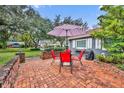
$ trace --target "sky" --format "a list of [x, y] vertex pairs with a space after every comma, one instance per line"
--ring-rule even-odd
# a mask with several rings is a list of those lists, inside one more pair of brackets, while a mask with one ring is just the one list
[[105, 13], [102, 11], [100, 11], [100, 6], [98, 5], [44, 5], [38, 6], [40, 5], [36, 5], [32, 7], [39, 12], [42, 17], [51, 19], [53, 21], [55, 17], [55, 16], [60, 14], [62, 19], [65, 17], [71, 16], [73, 19], [81, 18], [85, 21], [87, 22], [89, 27], [92, 28], [92, 26], [96, 25], [98, 22], [97, 17]]

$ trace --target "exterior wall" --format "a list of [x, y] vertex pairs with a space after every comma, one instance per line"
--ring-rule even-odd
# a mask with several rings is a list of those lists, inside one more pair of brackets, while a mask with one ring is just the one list
[[76, 42], [79, 40], [86, 40], [86, 45], [85, 49], [88, 49], [86, 50], [92, 49], [93, 50], [95, 54], [100, 54], [104, 52], [105, 52], [105, 55], [107, 53], [106, 49], [102, 47], [102, 43], [100, 39], [98, 39], [90, 37], [85, 37], [87, 38], [83, 38], [77, 39], [69, 40], [69, 47], [72, 51], [72, 54], [74, 54], [78, 55], [80, 50], [84, 48], [85, 47], [79, 47], [81, 48], [76, 47]]
[[92, 47], [92, 38], [87, 38], [86, 40], [87, 44], [85, 45], [87, 45], [86, 49], [91, 49]]
[[[72, 40], [69, 41], [69, 48], [74, 49], [83, 49], [83, 48], [87, 49], [91, 49], [92, 47], [92, 38], [88, 37], [90, 38], [84, 38], [80, 39]], [[77, 42], [79, 41], [83, 41], [81, 40], [86, 40], [86, 47], [77, 47]]]
[[92, 48], [95, 49], [95, 38], [92, 38]]
[[[85, 49], [92, 49], [93, 45], [92, 47], [92, 40], [94, 40], [90, 37], [87, 38], [83, 38], [70, 40], [69, 41], [68, 45], [69, 43], [69, 47], [72, 51], [72, 54], [76, 54], [77, 55], [79, 53], [77, 52], [84, 48]], [[86, 40], [86, 47], [77, 47], [77, 41], [81, 41], [82, 40]]]
[[[105, 50], [106, 49], [102, 47], [102, 43], [100, 39], [96, 39], [89, 37], [87, 38], [83, 38], [79, 39], [69, 40], [69, 46], [72, 50], [72, 48], [77, 49], [83, 49], [81, 48], [90, 49], [101, 49]], [[86, 47], [77, 47], [76, 43], [78, 42], [76, 41], [81, 41], [82, 40], [86, 40]]]
[[102, 43], [100, 39], [95, 39], [95, 49], [102, 49], [102, 44], [100, 43]]

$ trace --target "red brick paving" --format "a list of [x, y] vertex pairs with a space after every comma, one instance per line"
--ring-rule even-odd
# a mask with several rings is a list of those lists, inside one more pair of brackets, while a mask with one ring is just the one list
[[118, 69], [110, 64], [104, 63], [98, 63], [90, 61], [87, 61], [83, 62], [83, 66], [81, 66], [79, 62], [73, 62], [73, 74], [70, 73], [70, 68], [68, 67], [62, 67], [62, 70], [60, 74], [59, 71], [59, 60], [53, 64], [51, 66], [51, 61], [52, 59], [43, 60], [39, 59], [28, 59], [25, 61], [27, 62], [20, 65], [20, 69], [19, 70], [17, 79], [14, 85], [14, 87], [19, 88], [57, 88], [111, 88], [120, 87], [118, 88], [124, 87], [124, 72]]

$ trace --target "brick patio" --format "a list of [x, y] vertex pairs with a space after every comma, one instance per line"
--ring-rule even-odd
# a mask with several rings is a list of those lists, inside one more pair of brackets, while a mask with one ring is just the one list
[[21, 64], [19, 70], [17, 79], [14, 85], [14, 87], [19, 88], [57, 88], [95, 88], [105, 88], [124, 87], [124, 72], [109, 64], [103, 63], [98, 63], [90, 61], [87, 61], [83, 62], [83, 66], [81, 66], [79, 62], [73, 62], [73, 74], [70, 73], [70, 68], [68, 67], [63, 67], [61, 73], [59, 73], [59, 60], [55, 63], [51, 65], [51, 63], [50, 65], [52, 59], [42, 60], [38, 58], [33, 58], [35, 59], [26, 59], [26, 63]]

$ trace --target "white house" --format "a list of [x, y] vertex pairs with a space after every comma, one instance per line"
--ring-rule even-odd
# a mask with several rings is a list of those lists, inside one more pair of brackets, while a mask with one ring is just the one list
[[93, 52], [96, 52], [98, 54], [104, 52], [102, 51], [106, 52], [104, 51], [107, 49], [103, 48], [102, 41], [100, 39], [94, 38], [90, 35], [90, 32], [94, 30], [93, 29], [91, 30], [82, 32], [84, 33], [82, 34], [77, 36], [69, 37], [68, 40], [68, 44], [70, 45], [68, 45], [70, 49], [71, 49], [73, 53], [75, 53], [81, 50], [82, 49], [91, 49], [95, 51]]

